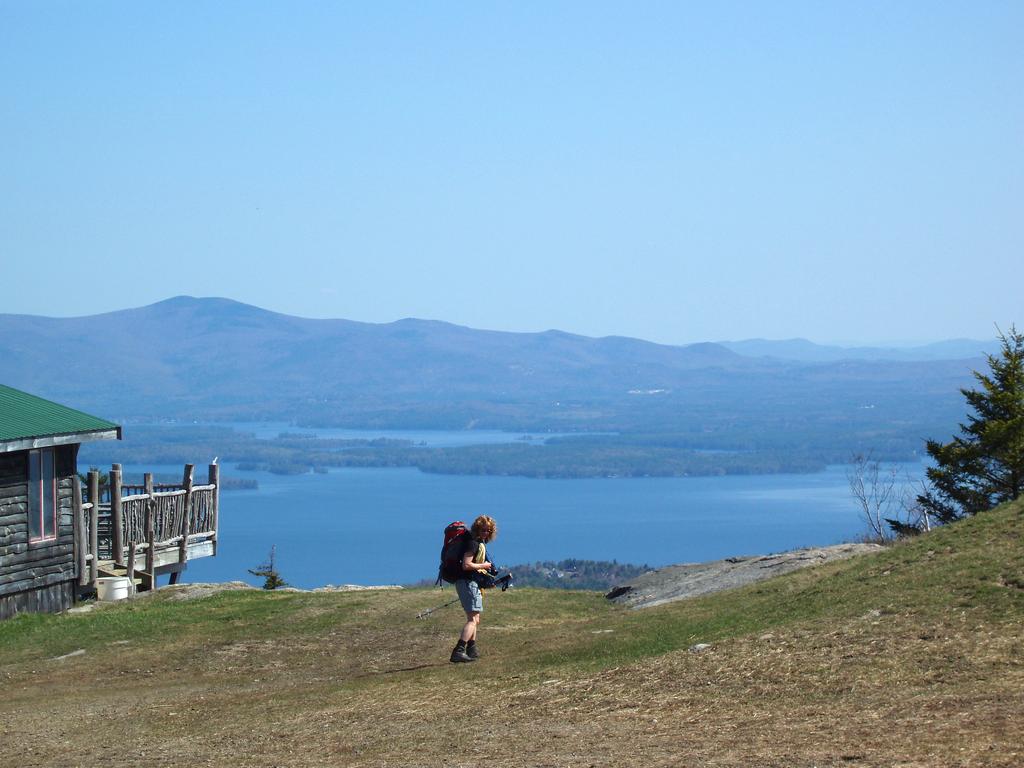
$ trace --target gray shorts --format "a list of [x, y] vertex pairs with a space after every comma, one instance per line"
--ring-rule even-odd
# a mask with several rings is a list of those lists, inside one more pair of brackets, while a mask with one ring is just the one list
[[483, 603], [481, 590], [475, 581], [463, 579], [459, 579], [454, 583], [463, 609], [468, 612], [475, 612], [480, 613], [483, 609]]

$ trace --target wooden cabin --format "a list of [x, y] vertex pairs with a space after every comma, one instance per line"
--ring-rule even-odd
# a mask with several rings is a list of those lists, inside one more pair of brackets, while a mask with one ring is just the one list
[[219, 494], [219, 467], [211, 464], [207, 484], [195, 485], [192, 465], [185, 465], [181, 483], [157, 485], [148, 473], [141, 484], [123, 484], [120, 464], [112, 467], [106, 488], [102, 490], [98, 471], [90, 471], [84, 494], [77, 467], [79, 445], [88, 440], [121, 439], [121, 427], [116, 424], [0, 384], [0, 620], [22, 612], [54, 612], [68, 609], [80, 596], [93, 594], [100, 577], [125, 576], [139, 589], [154, 589], [159, 575], [168, 573], [173, 583], [191, 558], [216, 555]]
[[121, 439], [121, 428], [116, 424], [0, 384], [0, 619], [19, 612], [58, 611], [70, 607], [77, 596], [78, 582], [76, 543], [75, 489], [80, 487], [77, 471], [77, 457], [80, 443], [91, 440]]

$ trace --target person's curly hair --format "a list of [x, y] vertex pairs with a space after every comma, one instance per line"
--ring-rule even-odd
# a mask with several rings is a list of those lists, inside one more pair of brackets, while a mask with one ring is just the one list
[[492, 517], [485, 515], [481, 515], [477, 517], [472, 526], [472, 534], [475, 539], [479, 541], [486, 542], [492, 541], [496, 536], [498, 530], [496, 521]]

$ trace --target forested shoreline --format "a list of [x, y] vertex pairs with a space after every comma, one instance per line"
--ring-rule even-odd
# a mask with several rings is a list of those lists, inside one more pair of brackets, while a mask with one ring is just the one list
[[[818, 472], [830, 464], [846, 463], [853, 453], [866, 448], [857, 438], [830, 442], [825, 438], [799, 434], [788, 439], [755, 440], [709, 436], [702, 441], [692, 434], [648, 434], [560, 436], [541, 441], [517, 440], [510, 434], [510, 442], [449, 447], [431, 447], [408, 440], [388, 438], [364, 439], [321, 438], [312, 433], [282, 433], [268, 440], [227, 426], [139, 426], [125, 428], [125, 440], [119, 443], [98, 443], [83, 448], [82, 462], [99, 466], [112, 462], [149, 465], [206, 462], [217, 456], [222, 464], [235, 464], [238, 471], [263, 471], [286, 475], [355, 467], [409, 467], [436, 474], [515, 476], [542, 478], [673, 477]], [[917, 458], [912, 448], [897, 441], [886, 447], [869, 446], [876, 457], [893, 461], [911, 461]]]

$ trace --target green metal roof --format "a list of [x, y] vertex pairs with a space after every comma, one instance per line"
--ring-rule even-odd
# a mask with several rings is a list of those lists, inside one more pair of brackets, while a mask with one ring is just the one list
[[40, 446], [99, 439], [120, 439], [120, 427], [114, 423], [4, 385], [0, 384], [0, 451], [18, 450]]

